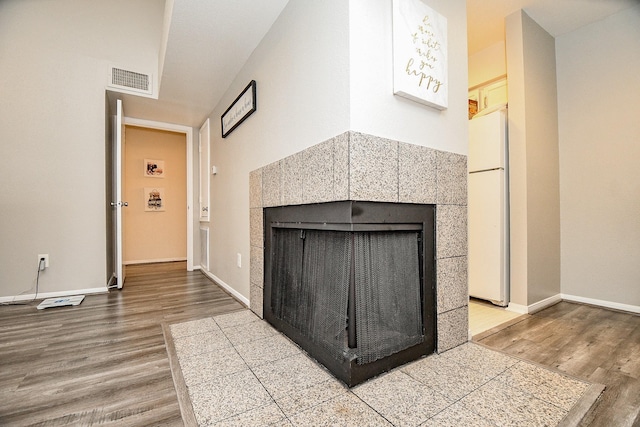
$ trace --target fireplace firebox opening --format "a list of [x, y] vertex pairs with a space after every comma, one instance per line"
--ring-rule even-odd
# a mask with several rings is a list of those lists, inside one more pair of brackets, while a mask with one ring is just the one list
[[348, 386], [353, 386], [390, 369], [434, 352], [436, 336], [434, 205], [344, 201], [317, 204], [264, 208], [265, 249], [264, 318], [275, 327], [294, 341]]

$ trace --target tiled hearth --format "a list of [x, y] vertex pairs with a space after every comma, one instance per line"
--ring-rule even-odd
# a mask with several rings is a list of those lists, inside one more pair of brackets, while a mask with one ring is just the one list
[[263, 208], [270, 207], [350, 200], [361, 201], [430, 204], [436, 205], [436, 286], [437, 308], [437, 351], [442, 352], [468, 341], [467, 244], [467, 169], [466, 156], [349, 131], [290, 156], [250, 172], [250, 225], [251, 255], [250, 280], [250, 309], [262, 318], [264, 246]]
[[602, 391], [602, 386], [593, 385], [489, 349], [474, 343], [466, 343], [440, 355], [432, 354], [350, 389], [334, 378], [291, 341], [247, 310], [164, 326], [167, 348], [185, 425], [214, 426], [421, 426], [425, 427], [462, 426], [567, 426], [576, 424]]

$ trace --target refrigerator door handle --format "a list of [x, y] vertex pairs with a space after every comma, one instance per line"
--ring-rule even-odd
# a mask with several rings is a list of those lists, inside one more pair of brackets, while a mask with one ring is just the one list
[[501, 171], [505, 169], [503, 167], [499, 167], [497, 168], [492, 168], [479, 170], [471, 171], [470, 170], [469, 174], [485, 172], [494, 171]]

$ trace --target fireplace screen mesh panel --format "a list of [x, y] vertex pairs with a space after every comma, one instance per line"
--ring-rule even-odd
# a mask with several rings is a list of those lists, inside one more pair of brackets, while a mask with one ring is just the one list
[[264, 281], [263, 304], [265, 320], [296, 343], [346, 385], [351, 387], [389, 370], [434, 352], [436, 340], [435, 269], [435, 205], [424, 205], [358, 201], [340, 201], [325, 203], [264, 208]]
[[279, 284], [272, 288], [272, 306], [273, 314], [310, 338], [337, 359], [345, 358], [345, 348], [348, 296], [351, 255], [349, 234], [340, 232], [304, 230], [276, 229], [274, 237], [274, 283]]
[[423, 341], [418, 244], [419, 233], [406, 232], [379, 232], [377, 233], [355, 233], [355, 265], [356, 325], [358, 348], [357, 364], [369, 363], [382, 358], [419, 343]]
[[[273, 282], [271, 302], [274, 316], [286, 322], [323, 348], [336, 359], [356, 359], [357, 364], [367, 364], [422, 342], [421, 286], [418, 251], [420, 232], [347, 232], [289, 229], [274, 229]], [[350, 279], [355, 286], [355, 323], [357, 348], [348, 348], [347, 331]], [[353, 280], [351, 276], [352, 259], [355, 273]]]

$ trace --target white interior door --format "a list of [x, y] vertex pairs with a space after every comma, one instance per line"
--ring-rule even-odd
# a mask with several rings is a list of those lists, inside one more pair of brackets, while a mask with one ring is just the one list
[[123, 239], [124, 221], [123, 208], [129, 205], [123, 198], [123, 175], [124, 137], [124, 125], [123, 118], [124, 116], [122, 100], [118, 99], [117, 104], [116, 120], [114, 132], [115, 136], [114, 153], [114, 187], [115, 199], [111, 203], [115, 210], [116, 231], [114, 248], [115, 254], [115, 265], [117, 284], [118, 289], [122, 289], [125, 279], [125, 271], [123, 261], [124, 258], [123, 253]]
[[210, 122], [208, 118], [200, 128], [199, 135], [200, 177], [200, 194], [199, 198], [200, 208], [200, 222], [209, 222], [210, 218], [210, 164]]

